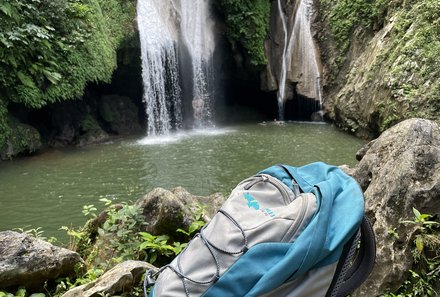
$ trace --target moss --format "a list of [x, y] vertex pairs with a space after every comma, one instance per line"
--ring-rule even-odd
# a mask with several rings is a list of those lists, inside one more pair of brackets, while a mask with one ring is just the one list
[[80, 124], [82, 132], [86, 134], [88, 133], [92, 133], [92, 134], [96, 133], [100, 133], [102, 130], [99, 124], [95, 118], [92, 116], [93, 115], [87, 114], [81, 122], [81, 124]]
[[108, 102], [107, 102], [103, 100], [99, 105], [99, 112], [102, 117], [106, 122], [111, 123], [115, 120], [114, 119], [113, 113], [110, 106], [109, 106]]
[[[381, 49], [372, 66], [368, 68], [360, 67], [361, 73], [354, 68], [349, 70], [351, 74], [345, 84], [350, 85], [359, 80], [365, 80], [363, 87], [371, 93], [373, 104], [378, 113], [378, 126], [381, 132], [402, 120], [413, 117], [421, 117], [440, 122], [440, 59], [440, 2], [436, 0], [394, 0], [390, 1], [378, 0], [363, 1], [357, 0], [353, 1], [343, 0], [339, 1], [321, 0], [321, 14], [325, 23], [329, 25], [331, 34], [330, 39], [334, 40], [337, 48], [334, 58], [334, 63], [329, 66], [331, 73], [330, 78], [332, 83], [336, 85], [341, 84], [335, 80], [342, 77], [339, 73], [348, 56], [348, 51], [354, 38], [353, 32], [364, 32], [367, 37], [387, 24], [390, 30], [384, 35], [380, 37]], [[370, 40], [364, 38], [365, 44]]]
[[339, 54], [336, 59], [337, 69], [341, 67], [344, 61], [351, 42], [352, 36], [355, 29], [361, 27], [366, 30], [371, 30], [382, 26], [387, 14], [392, 6], [394, 7], [396, 1], [374, 0], [367, 1], [361, 0], [343, 0], [339, 1], [325, 0], [320, 0], [321, 10], [322, 17], [329, 26]]
[[267, 60], [265, 56], [264, 47], [264, 41], [268, 32], [270, 8], [270, 2], [265, 0], [220, 0], [219, 5], [224, 14], [227, 27], [228, 27], [228, 36], [231, 41], [241, 44], [246, 51], [251, 65], [256, 66], [261, 66], [267, 64]]
[[387, 69], [385, 78], [393, 96], [382, 104], [389, 106], [396, 106], [394, 110], [389, 108], [383, 115], [382, 131], [399, 121], [411, 117], [421, 117], [438, 121], [440, 120], [440, 67], [440, 24], [440, 2], [436, 0], [426, 0], [422, 1], [407, 1], [394, 17], [394, 29], [391, 33], [389, 46], [382, 53], [374, 70], [382, 68]]

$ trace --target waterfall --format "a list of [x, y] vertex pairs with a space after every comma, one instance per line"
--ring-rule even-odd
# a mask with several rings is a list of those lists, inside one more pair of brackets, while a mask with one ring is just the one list
[[284, 110], [285, 94], [286, 76], [287, 72], [286, 67], [286, 59], [287, 41], [287, 37], [288, 31], [287, 33], [286, 17], [282, 10], [281, 4], [281, 0], [278, 0], [278, 9], [282, 23], [283, 30], [284, 34], [284, 45], [282, 57], [281, 71], [280, 76], [279, 83], [279, 87], [277, 96], [278, 106], [278, 119], [281, 121], [285, 120], [284, 119]]
[[[313, 0], [299, 0], [295, 14], [292, 28], [289, 39], [287, 41], [287, 30], [284, 26], [286, 22], [286, 17], [282, 11], [280, 0], [278, 0], [278, 8], [283, 25], [285, 40], [280, 77], [278, 97], [279, 106], [284, 106], [285, 99], [285, 87], [287, 80], [297, 82], [296, 87], [297, 93], [301, 94], [309, 98], [313, 98], [318, 100], [321, 108], [322, 104], [319, 63], [317, 57], [316, 49], [311, 30], [311, 19], [313, 12]], [[279, 113], [285, 113], [282, 109]]]
[[209, 6], [209, 1], [205, 0], [181, 0], [181, 24], [180, 24], [183, 41], [191, 57], [192, 73], [193, 77], [192, 92], [192, 101], [193, 113], [196, 127], [204, 127], [212, 125], [212, 104], [213, 90], [212, 86], [213, 72], [212, 57], [215, 45], [213, 29], [214, 24], [210, 17]]
[[146, 106], [147, 126], [147, 134], [151, 136], [168, 134], [172, 128], [174, 122], [174, 127], [178, 127], [182, 124], [181, 103], [181, 91], [179, 83], [179, 75], [177, 55], [177, 33], [172, 22], [174, 16], [172, 8], [167, 1], [159, 0], [139, 0], [137, 4], [137, 17], [141, 46], [142, 68], [142, 75], [144, 86], [144, 91], [143, 100]]
[[[143, 98], [147, 120], [147, 136], [168, 135], [172, 129], [181, 128], [183, 121], [183, 93], [182, 88], [184, 79], [191, 82], [192, 90], [184, 90], [191, 92], [191, 105], [193, 110], [194, 126], [199, 127], [212, 126], [212, 99], [213, 95], [212, 86], [212, 57], [215, 45], [213, 30], [213, 21], [209, 18], [209, 0], [138, 0], [137, 7], [137, 18], [141, 44], [142, 74], [144, 89]], [[191, 63], [190, 75], [185, 75], [189, 72], [181, 68], [189, 63], [182, 63], [181, 59], [189, 59], [179, 54], [179, 49], [183, 47], [187, 49]]]

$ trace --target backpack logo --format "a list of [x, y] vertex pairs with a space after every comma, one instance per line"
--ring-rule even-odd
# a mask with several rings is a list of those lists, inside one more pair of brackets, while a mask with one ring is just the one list
[[252, 195], [248, 193], [244, 193], [244, 195], [243, 195], [247, 202], [248, 207], [253, 209], [258, 210], [266, 216], [272, 217], [276, 217], [276, 215], [274, 211], [272, 209], [268, 208], [261, 208], [259, 203]]
[[244, 193], [244, 197], [247, 201], [247, 204], [249, 208], [254, 208], [255, 210], [259, 210], [260, 208], [260, 206], [258, 202], [253, 196], [248, 193]]

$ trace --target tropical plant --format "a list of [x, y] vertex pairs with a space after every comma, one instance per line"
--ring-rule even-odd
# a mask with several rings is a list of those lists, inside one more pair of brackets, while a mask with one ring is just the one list
[[112, 73], [116, 66], [116, 47], [132, 27], [131, 23], [134, 16], [134, 1], [112, 0], [34, 0], [30, 1], [22, 0], [0, 0], [0, 150], [4, 145], [11, 133], [11, 128], [8, 122], [7, 109], [10, 102], [18, 103], [33, 108], [39, 108], [49, 103], [69, 99], [75, 99], [81, 96], [88, 82], [107, 81], [111, 78]]
[[423, 214], [413, 207], [414, 218], [411, 220], [401, 220], [402, 224], [413, 226], [415, 234], [412, 251], [412, 255], [415, 262], [413, 268], [409, 272], [408, 278], [395, 293], [389, 292], [382, 295], [382, 297], [405, 297], [428, 296], [438, 296], [433, 286], [440, 281], [440, 223], [438, 218], [428, 214]]

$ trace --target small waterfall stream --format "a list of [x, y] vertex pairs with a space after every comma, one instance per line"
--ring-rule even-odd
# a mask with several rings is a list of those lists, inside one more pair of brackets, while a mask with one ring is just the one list
[[282, 10], [281, 4], [281, 0], [278, 0], [278, 9], [282, 23], [283, 30], [284, 36], [284, 44], [282, 58], [281, 71], [280, 76], [279, 87], [277, 96], [278, 106], [278, 119], [282, 122], [284, 119], [284, 112], [285, 94], [286, 76], [287, 72], [286, 65], [286, 61], [287, 39], [287, 35], [288, 33], [286, 21], [286, 17]]
[[[144, 88], [144, 102], [146, 107], [147, 127], [147, 136], [168, 135], [171, 130], [180, 128], [184, 120], [183, 107], [183, 101], [182, 86], [185, 85], [184, 80], [192, 85], [191, 103], [194, 121], [193, 127], [200, 128], [212, 126], [212, 111], [213, 89], [212, 85], [213, 77], [212, 57], [215, 45], [212, 21], [209, 12], [210, 0], [138, 0], [137, 9], [137, 18], [141, 44], [142, 66], [142, 73]], [[183, 46], [189, 54], [190, 63], [182, 63], [182, 59], [189, 59], [179, 54], [179, 50]], [[180, 68], [190, 64], [192, 69], [188, 71]]]
[[288, 29], [286, 25], [286, 17], [282, 9], [280, 0], [278, 0], [278, 8], [283, 27], [285, 39], [279, 85], [278, 99], [280, 119], [282, 121], [284, 112], [283, 108], [286, 97], [286, 85], [287, 81], [297, 82], [296, 87], [297, 93], [304, 95], [304, 96], [318, 100], [321, 109], [322, 104], [322, 100], [320, 80], [320, 72], [318, 59], [316, 49], [311, 30], [311, 19], [313, 12], [313, 0], [298, 0], [297, 8], [294, 17], [293, 25], [290, 33], [290, 37], [287, 40]]
[[192, 61], [193, 86], [192, 90], [193, 94], [192, 104], [195, 123], [195, 127], [206, 127], [212, 126], [212, 100], [213, 94], [212, 81], [213, 73], [212, 56], [214, 51], [215, 45], [213, 29], [214, 24], [209, 15], [209, 1], [205, 0], [181, 0], [181, 23], [182, 39], [190, 54]]

